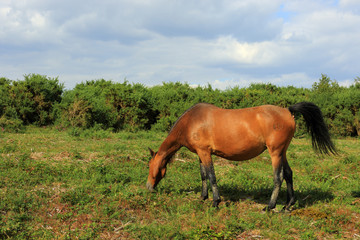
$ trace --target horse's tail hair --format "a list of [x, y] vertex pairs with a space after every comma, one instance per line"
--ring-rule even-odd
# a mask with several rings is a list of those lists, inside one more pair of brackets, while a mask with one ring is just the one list
[[322, 154], [336, 154], [337, 152], [333, 142], [332, 141], [327, 127], [324, 121], [322, 113], [319, 107], [313, 103], [307, 102], [301, 102], [288, 107], [289, 110], [294, 116], [296, 112], [302, 114], [306, 124], [307, 130], [310, 134], [312, 139], [312, 145], [314, 149]]

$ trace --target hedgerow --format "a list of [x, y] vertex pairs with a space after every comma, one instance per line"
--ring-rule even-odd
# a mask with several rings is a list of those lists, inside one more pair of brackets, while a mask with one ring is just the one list
[[[24, 80], [11, 80], [4, 78], [0, 78], [0, 126], [3, 130], [7, 129], [11, 130], [18, 129], [25, 125], [34, 124], [40, 126], [54, 125], [64, 128], [69, 128], [87, 129], [91, 128], [113, 130], [111, 131], [126, 130], [132, 131], [153, 129], [163, 131], [169, 130], [176, 120], [187, 109], [198, 102], [207, 102], [225, 108], [242, 108], [267, 104], [272, 104], [284, 107], [303, 101], [311, 101], [318, 105], [321, 109], [332, 134], [340, 136], [360, 136], [360, 77], [355, 78], [353, 84], [348, 87], [342, 87], [334, 80], [323, 74], [319, 80], [313, 84], [312, 88], [298, 88], [291, 86], [281, 87], [271, 84], [257, 83], [245, 88], [235, 87], [224, 90], [214, 89], [211, 85], [194, 87], [186, 83], [171, 82], [151, 87], [147, 87], [141, 84], [132, 84], [126, 81], [120, 83], [101, 79], [82, 82], [70, 90], [64, 90], [64, 86], [58, 79], [36, 74], [24, 75]], [[305, 129], [300, 118], [298, 122], [298, 129], [297, 134], [303, 134]]]

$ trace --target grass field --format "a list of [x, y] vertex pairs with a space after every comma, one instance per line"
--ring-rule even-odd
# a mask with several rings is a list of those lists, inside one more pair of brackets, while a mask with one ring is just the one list
[[310, 139], [294, 139], [288, 151], [288, 158], [294, 174], [294, 188], [298, 200], [290, 214], [280, 212], [286, 200], [285, 183], [279, 198], [276, 212], [262, 212], [268, 202], [273, 186], [271, 161], [267, 152], [252, 160], [243, 162], [232, 162], [217, 158], [214, 159], [220, 194], [223, 200], [218, 209], [211, 208], [211, 199], [204, 202], [200, 200], [201, 185], [199, 164], [196, 156], [185, 149], [180, 150], [168, 168], [167, 177], [160, 182], [156, 193], [149, 193], [145, 186], [147, 180], [149, 155], [147, 147], [157, 149], [167, 134], [158, 132], [114, 133], [103, 131], [59, 130], [52, 128], [40, 128], [28, 127], [24, 133], [8, 133], [0, 132], [0, 239], [137, 239], [344, 239], [360, 239], [360, 159], [359, 138], [335, 139], [339, 152], [339, 156], [317, 156], [311, 148]]

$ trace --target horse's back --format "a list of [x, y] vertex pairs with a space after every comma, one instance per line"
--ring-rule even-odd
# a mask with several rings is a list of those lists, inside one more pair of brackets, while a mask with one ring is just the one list
[[183, 139], [184, 145], [194, 152], [209, 149], [212, 153], [229, 159], [238, 160], [245, 160], [257, 156], [266, 149], [269, 145], [271, 146], [277, 143], [284, 142], [284, 144], [292, 138], [295, 127], [294, 120], [287, 109], [271, 105], [265, 105], [256, 107], [240, 109], [222, 109], [210, 104], [201, 103], [196, 105], [189, 110], [187, 114], [183, 116], [182, 132], [184, 132], [185, 139]]

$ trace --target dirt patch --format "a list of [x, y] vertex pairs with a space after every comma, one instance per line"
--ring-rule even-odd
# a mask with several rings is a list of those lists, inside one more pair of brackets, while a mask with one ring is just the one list
[[266, 239], [268, 238], [264, 238], [264, 237], [261, 232], [260, 230], [252, 230], [250, 231], [246, 231], [240, 234], [235, 238], [240, 239]]
[[42, 152], [33, 152], [30, 154], [30, 158], [34, 160], [39, 160], [43, 158], [43, 154], [45, 153]]
[[57, 154], [52, 158], [57, 161], [58, 161], [66, 159], [70, 159], [71, 157], [71, 153], [70, 153], [66, 151], [64, 152], [60, 152], [62, 153]]
[[327, 214], [317, 209], [310, 208], [307, 208], [303, 209], [297, 209], [292, 211], [290, 215], [293, 216], [306, 217], [310, 218], [314, 220], [325, 219], [329, 217], [331, 217]]

